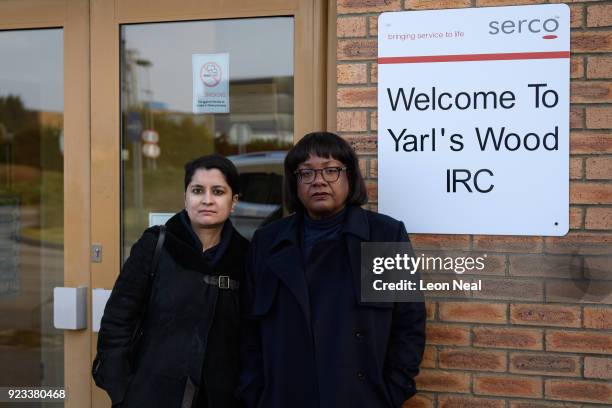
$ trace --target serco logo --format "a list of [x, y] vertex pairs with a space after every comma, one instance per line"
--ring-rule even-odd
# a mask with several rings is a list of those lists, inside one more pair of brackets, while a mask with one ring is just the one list
[[542, 36], [543, 39], [553, 39], [558, 38], [556, 34], [551, 34], [558, 30], [560, 25], [558, 16], [544, 20], [537, 18], [532, 19], [508, 20], [502, 21], [494, 20], [489, 22], [489, 34], [493, 35], [504, 34], [511, 34], [532, 33], [536, 34], [543, 33], [549, 33]]

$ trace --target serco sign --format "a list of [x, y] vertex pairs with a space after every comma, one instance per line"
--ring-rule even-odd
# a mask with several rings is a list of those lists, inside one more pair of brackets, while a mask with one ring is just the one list
[[420, 233], [519, 235], [565, 235], [569, 228], [569, 112], [570, 14], [566, 4], [399, 12], [380, 14], [378, 26], [378, 210], [404, 221], [409, 232]]

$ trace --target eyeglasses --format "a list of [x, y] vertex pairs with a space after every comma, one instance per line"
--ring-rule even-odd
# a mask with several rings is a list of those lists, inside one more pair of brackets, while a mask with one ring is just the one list
[[300, 169], [295, 171], [294, 173], [297, 177], [298, 181], [304, 184], [308, 184], [312, 183], [315, 179], [318, 172], [320, 172], [324, 181], [329, 182], [334, 182], [338, 180], [342, 171], [346, 171], [348, 167], [327, 167], [320, 169]]

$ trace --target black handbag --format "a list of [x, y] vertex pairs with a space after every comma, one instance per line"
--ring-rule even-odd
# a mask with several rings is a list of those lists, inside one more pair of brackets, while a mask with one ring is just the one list
[[[140, 316], [130, 339], [129, 348], [129, 362], [132, 369], [134, 368], [134, 362], [138, 347], [144, 333], [143, 328], [144, 320], [146, 316], [151, 294], [153, 282], [158, 267], [161, 254], [165, 239], [166, 231], [166, 226], [162, 225], [160, 228], [159, 234], [152, 261], [152, 265], [146, 292], [144, 299], [144, 304], [140, 314]], [[102, 360], [98, 352], [92, 364], [92, 376], [97, 386], [105, 390], [102, 379], [98, 375], [98, 374]]]

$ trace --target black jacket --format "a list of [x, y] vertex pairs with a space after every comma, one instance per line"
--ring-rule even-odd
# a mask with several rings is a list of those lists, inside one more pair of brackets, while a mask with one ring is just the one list
[[[364, 210], [358, 207], [348, 207], [339, 243], [334, 243], [338, 259], [328, 255], [324, 263], [309, 260], [308, 275], [305, 274], [300, 246], [300, 216], [294, 215], [257, 230], [251, 243], [243, 301], [246, 318], [242, 326], [245, 331], [242, 348], [243, 367], [239, 392], [249, 408], [261, 407], [270, 408], [400, 408], [406, 399], [416, 393], [414, 378], [418, 373], [425, 343], [425, 308], [423, 302], [405, 303], [365, 303], [360, 300], [360, 258], [362, 242], [408, 242], [408, 236], [402, 223], [387, 216]], [[315, 279], [321, 280], [316, 293], [309, 292]]]
[[[202, 252], [201, 244], [179, 212], [166, 223], [166, 237], [158, 268], [150, 288], [150, 297], [146, 300], [153, 255], [160, 227], [148, 228], [134, 246], [116, 282], [105, 309], [98, 338], [99, 367], [94, 367], [96, 383], [106, 390], [114, 404], [121, 403], [122, 407], [178, 408], [191, 390], [198, 389], [199, 402], [193, 405], [214, 408], [231, 408], [241, 406], [233, 395], [238, 379], [240, 363], [239, 358], [240, 315], [238, 289], [222, 289], [210, 283], [210, 275], [228, 276], [242, 285], [248, 242], [233, 227], [229, 220], [225, 223], [216, 263], [212, 262]], [[134, 352], [130, 352], [130, 341], [144, 309], [147, 313], [142, 320], [142, 335]]]

